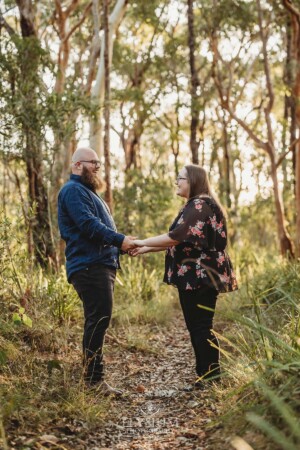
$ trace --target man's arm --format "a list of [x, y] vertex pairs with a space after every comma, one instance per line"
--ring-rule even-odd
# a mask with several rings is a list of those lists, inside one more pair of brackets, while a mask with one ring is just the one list
[[63, 204], [63, 208], [82, 233], [85, 236], [90, 239], [96, 239], [107, 244], [113, 245], [125, 251], [136, 246], [132, 242], [131, 237], [126, 237], [124, 234], [118, 233], [111, 228], [102, 223], [100, 219], [94, 215], [94, 206], [93, 202], [89, 196], [84, 190], [75, 186], [71, 189], [67, 190], [67, 192], [63, 193], [63, 197], [61, 200]]

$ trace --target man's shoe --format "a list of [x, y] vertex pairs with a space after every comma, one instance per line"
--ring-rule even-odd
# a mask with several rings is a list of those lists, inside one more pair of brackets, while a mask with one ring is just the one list
[[112, 395], [116, 397], [119, 397], [123, 395], [124, 393], [124, 391], [119, 389], [114, 388], [107, 383], [107, 382], [103, 380], [104, 381], [98, 381], [100, 382], [94, 384], [90, 384], [90, 387], [96, 391], [96, 392], [105, 396], [109, 396]]

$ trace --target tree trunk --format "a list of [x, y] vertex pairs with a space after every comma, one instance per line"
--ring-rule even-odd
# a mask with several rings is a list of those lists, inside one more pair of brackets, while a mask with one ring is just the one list
[[190, 146], [192, 157], [192, 161], [195, 165], [199, 163], [199, 157], [198, 153], [199, 147], [199, 141], [197, 138], [197, 132], [199, 124], [199, 108], [198, 95], [197, 90], [200, 85], [196, 68], [195, 59], [195, 44], [194, 23], [194, 19], [193, 0], [188, 0], [188, 34], [189, 56], [189, 60], [191, 79], [191, 86], [190, 90], [191, 100], [191, 113], [190, 136]]
[[298, 139], [298, 142], [296, 146], [295, 145], [296, 164], [295, 176], [296, 176], [295, 196], [296, 200], [296, 249], [296, 253], [299, 258], [300, 254], [300, 143]]
[[128, 172], [133, 166], [133, 168], [137, 168], [137, 150], [139, 146], [140, 140], [140, 138], [137, 132], [135, 126], [134, 128], [128, 130], [128, 136], [124, 141], [123, 146], [125, 157], [125, 172]]
[[[96, 80], [91, 92], [91, 106], [95, 109], [95, 113], [93, 117], [90, 121], [90, 147], [96, 151], [100, 158], [103, 152], [102, 135], [102, 112], [101, 107], [103, 106], [104, 96], [104, 84], [105, 80], [104, 59], [105, 39], [103, 36], [101, 43], [100, 55]], [[109, 40], [108, 44], [109, 60], [112, 61], [113, 43], [113, 39], [116, 31], [124, 15], [128, 0], [117, 0], [116, 4], [109, 18]]]
[[[294, 147], [294, 154], [293, 161], [295, 177], [296, 229], [296, 253], [299, 258], [300, 254], [300, 140], [299, 136], [300, 126], [300, 10], [293, 4], [295, 3], [288, 0], [281, 0], [284, 6], [290, 14], [291, 24], [290, 32], [291, 31], [290, 67], [295, 69], [290, 75], [290, 79], [292, 91], [291, 125], [291, 141], [296, 143]], [[294, 136], [295, 142], [293, 139]]]
[[104, 61], [105, 83], [104, 106], [104, 118], [105, 122], [104, 139], [104, 147], [105, 169], [105, 180], [106, 184], [105, 199], [111, 211], [112, 211], [113, 207], [113, 202], [111, 184], [111, 178], [110, 174], [111, 170], [110, 153], [110, 68], [109, 47], [109, 43], [110, 39], [109, 34], [109, 0], [103, 0], [104, 22], [104, 40], [105, 44], [104, 53]]
[[285, 226], [285, 219], [282, 198], [281, 193], [279, 189], [279, 186], [277, 174], [277, 169], [274, 155], [271, 159], [271, 176], [273, 183], [274, 201], [275, 199], [276, 217], [277, 227], [280, 245], [281, 253], [283, 256], [294, 257], [294, 250], [292, 244], [291, 239]]
[[[61, 1], [55, 0], [55, 7], [54, 18], [60, 41], [57, 64], [58, 66], [55, 86], [54, 87], [54, 92], [58, 97], [62, 96], [65, 90], [66, 72], [69, 64], [71, 44], [71, 38], [75, 31], [82, 25], [89, 13], [92, 7], [92, 2], [88, 3], [79, 18], [71, 28], [70, 21], [71, 15], [78, 6], [79, 0], [71, 0], [64, 9]], [[69, 130], [62, 139], [61, 134], [61, 130], [53, 129], [55, 144], [54, 164], [52, 168], [51, 191], [51, 205], [55, 204], [57, 200], [57, 194], [62, 184], [66, 181], [70, 171], [70, 163], [76, 142], [76, 138], [75, 134], [78, 111], [72, 111], [71, 114], [66, 113], [62, 121], [69, 126], [64, 127]]]
[[227, 207], [231, 209], [231, 199], [230, 197], [231, 193], [230, 178], [230, 166], [229, 145], [228, 133], [227, 129], [228, 123], [225, 118], [225, 111], [223, 111], [223, 141], [224, 157], [223, 161], [224, 173], [224, 187], [226, 202]]
[[49, 210], [47, 191], [43, 178], [42, 169], [42, 165], [43, 157], [41, 153], [42, 144], [38, 105], [37, 92], [36, 90], [40, 80], [38, 72], [41, 51], [40, 44], [37, 38], [34, 23], [34, 12], [31, 0], [17, 0], [17, 4], [20, 12], [21, 29], [23, 40], [23, 46], [19, 50], [20, 63], [22, 78], [20, 84], [23, 100], [23, 111], [26, 111], [26, 116], [22, 117], [21, 121], [24, 137], [25, 144], [24, 149], [24, 159], [26, 163], [28, 183], [29, 202], [32, 210], [32, 215], [30, 219], [30, 227], [32, 231], [34, 246], [35, 257], [41, 266], [45, 267], [50, 263], [56, 264], [56, 255], [53, 240]]

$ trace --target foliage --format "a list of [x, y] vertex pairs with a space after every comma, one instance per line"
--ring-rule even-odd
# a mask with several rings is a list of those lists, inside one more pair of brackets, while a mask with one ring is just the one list
[[[144, 324], [151, 323], [162, 325], [167, 324], [173, 316], [174, 306], [174, 301], [169, 288], [161, 282], [163, 275], [162, 264], [155, 264], [145, 255], [144, 257], [136, 260], [132, 259], [128, 259], [123, 265], [123, 270], [117, 275], [116, 286], [116, 309], [114, 317], [116, 322], [122, 325], [138, 323]], [[159, 258], [164, 259], [161, 253]]]
[[[299, 264], [278, 262], [265, 262], [249, 283], [243, 286], [240, 295], [241, 306], [235, 311], [226, 311], [223, 306], [221, 314], [231, 318], [235, 322], [228, 335], [220, 338], [224, 345], [229, 346], [234, 350], [235, 357], [228, 350], [224, 351], [227, 369], [227, 383], [234, 386], [232, 394], [241, 399], [247, 397], [247, 404], [239, 406], [239, 402], [226, 418], [230, 427], [232, 426], [231, 415], [235, 415], [240, 427], [245, 430], [247, 426], [245, 419], [274, 442], [275, 448], [294, 449], [298, 448], [300, 442], [299, 437], [297, 416], [300, 406], [300, 399], [298, 385], [298, 376], [300, 365], [300, 318], [299, 295], [300, 289]], [[224, 412], [228, 406], [225, 400]], [[233, 360], [238, 361], [233, 367]]]
[[[115, 191], [114, 195], [115, 201], [115, 220], [119, 228], [128, 235], [133, 233], [141, 238], [153, 234], [162, 234], [167, 232], [180, 207], [180, 203], [175, 199], [174, 190], [174, 182], [165, 172], [165, 166], [158, 166], [142, 178], [139, 171], [131, 171], [128, 175], [127, 182], [124, 189]], [[163, 216], [160, 211], [164, 211]]]

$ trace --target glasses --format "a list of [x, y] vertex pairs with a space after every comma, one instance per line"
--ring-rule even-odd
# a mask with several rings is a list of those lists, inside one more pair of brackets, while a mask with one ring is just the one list
[[98, 166], [100, 167], [101, 166], [101, 162], [98, 160], [82, 160], [78, 162], [83, 163], [89, 163], [94, 165], [95, 167]]

